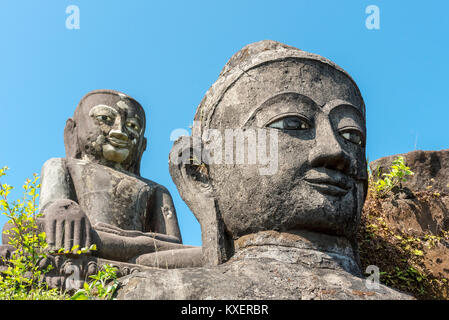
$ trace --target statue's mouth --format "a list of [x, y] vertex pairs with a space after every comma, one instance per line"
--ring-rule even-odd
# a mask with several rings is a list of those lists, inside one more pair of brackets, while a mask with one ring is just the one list
[[330, 195], [335, 196], [342, 196], [346, 195], [351, 188], [352, 184], [350, 180], [347, 176], [342, 173], [333, 170], [329, 170], [324, 168], [316, 168], [308, 171], [303, 179], [314, 188], [321, 193]]
[[119, 148], [128, 148], [130, 142], [122, 140], [112, 137], [110, 137], [109, 136], [108, 141], [112, 146]]

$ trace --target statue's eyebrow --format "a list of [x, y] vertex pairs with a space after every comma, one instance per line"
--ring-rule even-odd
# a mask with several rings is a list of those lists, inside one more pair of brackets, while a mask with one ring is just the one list
[[350, 107], [354, 110], [360, 115], [362, 119], [365, 119], [365, 116], [362, 111], [358, 107], [347, 101], [339, 99], [335, 99], [328, 102], [324, 105], [320, 107], [323, 111], [329, 113], [336, 108], [346, 106]]
[[285, 97], [289, 97], [294, 98], [294, 99], [299, 98], [308, 103], [314, 106], [316, 106], [316, 104], [312, 99], [305, 95], [295, 92], [282, 92], [272, 96], [267, 99], [256, 108], [248, 119], [244, 124], [243, 127], [250, 125], [255, 119], [258, 113], [265, 108], [274, 104], [280, 100]]
[[113, 108], [109, 106], [102, 104], [100, 104], [95, 106], [90, 110], [89, 115], [89, 116], [93, 116], [94, 114], [99, 112], [100, 111], [105, 111], [110, 113], [113, 115], [118, 115], [118, 112]]
[[140, 123], [142, 121], [138, 114], [135, 114], [134, 116], [129, 119], [137, 119]]

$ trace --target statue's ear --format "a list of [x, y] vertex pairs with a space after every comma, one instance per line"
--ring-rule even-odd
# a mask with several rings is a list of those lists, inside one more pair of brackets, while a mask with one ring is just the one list
[[140, 158], [145, 150], [146, 150], [147, 146], [147, 138], [145, 137], [144, 136], [142, 144], [142, 148], [141, 151], [142, 149], [140, 156]]
[[66, 157], [69, 158], [81, 158], [81, 150], [78, 141], [78, 135], [76, 122], [71, 118], [70, 118], [66, 121], [66, 125], [64, 131], [64, 141], [66, 153]]
[[202, 142], [197, 138], [184, 136], [175, 141], [169, 156], [169, 166], [170, 174], [182, 198], [194, 214], [201, 226], [202, 236], [203, 266], [207, 266], [218, 265], [228, 260], [233, 253], [233, 249], [227, 236], [225, 231], [225, 227], [214, 194], [209, 175], [209, 166], [201, 160], [204, 153]]

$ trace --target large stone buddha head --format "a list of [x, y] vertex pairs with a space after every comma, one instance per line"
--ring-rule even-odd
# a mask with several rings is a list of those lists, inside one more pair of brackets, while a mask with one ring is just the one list
[[134, 99], [122, 93], [111, 90], [95, 90], [85, 95], [76, 108], [73, 118], [67, 119], [64, 136], [67, 157], [87, 160], [140, 175], [140, 161], [146, 146], [146, 140], [144, 136], [146, 119], [142, 106]]
[[[233, 253], [232, 241], [244, 235], [268, 230], [283, 231], [306, 230], [354, 240], [367, 189], [365, 105], [357, 85], [345, 71], [327, 59], [274, 41], [260, 41], [246, 46], [232, 57], [223, 69], [219, 77], [206, 94], [197, 110], [189, 146], [185, 143], [186, 138], [176, 141], [171, 153], [170, 172], [183, 198], [197, 217], [202, 227], [203, 241], [206, 263], [218, 264], [226, 260]], [[210, 129], [222, 137], [221, 143], [225, 144], [227, 130], [258, 131], [257, 139], [265, 134], [271, 142], [264, 145], [256, 141], [258, 153], [261, 149], [272, 153], [270, 159], [276, 159], [276, 168], [268, 174], [261, 174], [262, 163], [234, 163], [203, 161], [175, 162], [176, 158], [200, 145], [203, 154], [211, 155]], [[253, 142], [249, 141], [244, 144], [249, 148]]]

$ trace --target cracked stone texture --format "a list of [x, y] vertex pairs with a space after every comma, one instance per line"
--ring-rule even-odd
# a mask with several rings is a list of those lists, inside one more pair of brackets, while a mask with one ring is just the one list
[[[126, 300], [151, 299], [161, 300], [166, 299], [189, 299], [193, 300], [224, 299], [236, 300], [253, 299], [344, 300], [373, 300], [396, 299], [411, 299], [411, 297], [382, 285], [375, 289], [368, 289], [364, 279], [351, 273], [351, 268], [346, 262], [354, 263], [347, 257], [347, 261], [342, 257], [316, 250], [300, 241], [292, 241], [295, 236], [291, 234], [286, 237], [291, 246], [285, 246], [285, 238], [282, 246], [266, 243], [267, 238], [273, 240], [272, 235], [262, 232], [247, 240], [247, 246], [227, 262], [218, 266], [210, 268], [197, 268], [162, 270], [154, 270], [131, 274], [120, 279], [121, 287], [116, 298]], [[281, 238], [286, 235], [277, 234]]]
[[[148, 266], [188, 267], [201, 265], [201, 249], [183, 245], [173, 202], [170, 193], [164, 186], [140, 176], [140, 162], [147, 145], [145, 135], [146, 117], [143, 107], [134, 99], [120, 92], [112, 90], [94, 90], [85, 95], [75, 109], [73, 117], [67, 120], [64, 132], [66, 158], [52, 158], [46, 161], [42, 168], [39, 210], [43, 216], [38, 222], [40, 227], [46, 234], [46, 240], [52, 249], [70, 249], [75, 246], [88, 248], [95, 243], [98, 249], [92, 254], [100, 258], [120, 262], [144, 264]], [[13, 248], [6, 246], [0, 249], [0, 254], [6, 257]], [[3, 232], [3, 243], [8, 243], [8, 236]], [[5, 224], [4, 231], [13, 226]]]
[[[180, 138], [173, 144], [168, 168], [182, 198], [193, 212], [201, 225], [202, 235], [203, 267], [178, 270], [164, 270], [139, 273], [122, 278], [117, 298], [124, 299], [411, 299], [409, 296], [382, 286], [376, 291], [368, 290], [360, 269], [357, 244], [355, 237], [367, 191], [367, 176], [365, 150], [366, 125], [364, 101], [356, 83], [344, 70], [325, 58], [273, 41], [262, 41], [247, 45], [230, 59], [197, 108], [191, 137]], [[189, 160], [198, 155], [199, 146], [207, 154], [218, 154], [217, 143], [209, 133], [212, 128], [224, 138], [226, 130], [256, 130], [269, 136], [269, 154], [274, 156], [269, 163], [227, 163], [211, 162], [207, 157], [197, 161], [176, 161], [186, 155]], [[262, 174], [260, 169], [268, 168], [270, 172]]]

